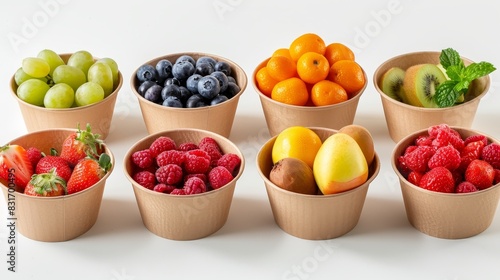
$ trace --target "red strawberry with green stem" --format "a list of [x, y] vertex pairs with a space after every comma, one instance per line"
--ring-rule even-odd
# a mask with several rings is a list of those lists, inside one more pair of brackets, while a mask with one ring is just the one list
[[22, 146], [14, 144], [8, 144], [0, 147], [0, 178], [10, 183], [11, 182], [16, 185], [16, 191], [23, 192], [26, 186], [30, 180], [33, 173], [33, 167], [31, 162], [28, 157], [26, 150]]
[[78, 162], [74, 168], [70, 178], [67, 184], [67, 193], [70, 194], [78, 192], [88, 188], [92, 186], [100, 180], [111, 169], [112, 165], [111, 160], [108, 154], [102, 153], [100, 156], [98, 161], [93, 158], [88, 157], [83, 159]]
[[72, 170], [69, 164], [66, 160], [59, 156], [47, 155], [49, 156], [42, 157], [38, 162], [36, 166], [35, 173], [40, 174], [49, 172], [54, 169], [56, 174], [61, 177], [67, 182], [71, 176]]
[[36, 196], [50, 197], [55, 196], [61, 196], [66, 194], [66, 182], [62, 177], [58, 176], [54, 169], [47, 173], [42, 173], [33, 175], [31, 179], [27, 185], [24, 191], [25, 195]]
[[100, 135], [92, 133], [91, 128], [89, 124], [87, 124], [86, 130], [81, 130], [79, 129], [75, 132], [70, 134], [64, 141], [61, 150], [60, 156], [69, 162], [70, 166], [74, 167], [78, 162], [80, 160], [86, 157], [89, 157], [97, 159], [102, 151], [103, 140], [99, 139]]

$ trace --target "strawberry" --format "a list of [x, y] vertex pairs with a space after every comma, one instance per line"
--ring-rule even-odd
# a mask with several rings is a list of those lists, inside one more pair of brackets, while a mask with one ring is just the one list
[[66, 183], [64, 179], [57, 175], [54, 168], [53, 170], [47, 173], [34, 174], [24, 190], [24, 194], [32, 196], [41, 196], [48, 197], [57, 196], [61, 196], [66, 194]]
[[30, 147], [26, 149], [27, 155], [29, 159], [32, 164], [33, 169], [35, 169], [39, 161], [44, 155], [38, 148], [34, 147]]
[[75, 166], [72, 173], [70, 178], [67, 184], [67, 193], [72, 194], [81, 191], [90, 187], [97, 183], [108, 172], [112, 166], [109, 155], [102, 153], [99, 158], [99, 161], [93, 158], [87, 157], [79, 161]]
[[485, 161], [476, 159], [471, 162], [468, 166], [465, 172], [465, 180], [475, 185], [480, 190], [488, 188], [492, 186], [495, 178], [495, 173], [494, 169], [490, 164]]
[[485, 145], [484, 141], [480, 140], [476, 141], [473, 141], [468, 143], [462, 150], [460, 154], [461, 158], [461, 162], [459, 168], [461, 170], [465, 172], [465, 171], [470, 163], [471, 162], [476, 159], [479, 159], [482, 153], [482, 151], [485, 146]]
[[18, 192], [23, 192], [30, 179], [33, 174], [33, 167], [31, 162], [28, 157], [26, 150], [22, 146], [14, 144], [7, 144], [7, 145], [0, 147], [0, 178], [10, 183], [14, 183]]
[[88, 123], [85, 131], [79, 129], [75, 132], [70, 134], [64, 141], [61, 150], [60, 156], [64, 159], [69, 162], [70, 166], [73, 167], [78, 163], [78, 161], [86, 157], [89, 157], [97, 159], [102, 151], [103, 140], [99, 139], [100, 135], [91, 132], [91, 128]]
[[446, 193], [450, 193], [454, 192], [455, 185], [455, 181], [451, 172], [447, 168], [443, 167], [436, 167], [424, 174], [420, 180], [419, 186], [423, 188], [428, 190]]
[[72, 170], [67, 161], [59, 156], [55, 156], [49, 155], [40, 159], [36, 166], [35, 173], [39, 174], [43, 173], [47, 173], [54, 169], [56, 174], [61, 177], [67, 182], [71, 176]]

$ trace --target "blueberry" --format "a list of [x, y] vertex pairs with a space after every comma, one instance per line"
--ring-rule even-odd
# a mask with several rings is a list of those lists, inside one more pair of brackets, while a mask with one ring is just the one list
[[220, 94], [218, 95], [211, 100], [210, 105], [213, 106], [211, 105], [216, 105], [223, 102], [228, 100], [228, 97], [224, 95]]
[[207, 56], [203, 56], [197, 59], [199, 60], [196, 61], [196, 65], [200, 64], [201, 63], [209, 63], [214, 67], [217, 62], [214, 58]]
[[228, 82], [233, 82], [233, 83], [237, 84], [236, 79], [232, 76], [227, 76], [228, 78]]
[[220, 91], [222, 92], [226, 90], [228, 85], [228, 78], [223, 72], [219, 71], [216, 71], [212, 73], [211, 76], [213, 76], [219, 81]]
[[230, 76], [232, 72], [231, 70], [231, 66], [226, 62], [222, 61], [220, 61], [216, 63], [214, 67], [215, 71], [220, 71], [227, 75], [228, 76]]
[[144, 96], [145, 92], [151, 87], [157, 84], [153, 81], [145, 81], [141, 83], [137, 89], [138, 93], [142, 96]]
[[211, 74], [213, 71], [214, 73], [214, 68], [210, 63], [206, 62], [200, 62], [202, 63], [197, 63], [195, 69], [195, 73], [205, 76]]
[[176, 62], [173, 66], [172, 71], [173, 77], [177, 78], [180, 82], [184, 81], [190, 76], [195, 73], [195, 69], [194, 64], [186, 60], [181, 60], [183, 61]]
[[220, 88], [219, 81], [213, 76], [204, 76], [199, 80], [198, 85], [198, 93], [205, 98], [210, 100], [211, 99], [215, 97], [220, 92]]
[[186, 102], [186, 107], [188, 108], [192, 108], [203, 107], [208, 106], [208, 105], [203, 97], [199, 94], [193, 94], [191, 97], [190, 96]]
[[141, 82], [148, 81], [156, 81], [158, 76], [156, 69], [153, 66], [146, 64], [139, 67], [136, 74], [137, 79]]
[[191, 63], [193, 65], [197, 64], [196, 63], [195, 59], [189, 55], [182, 55], [176, 59], [175, 63], [177, 63], [183, 61], [187, 61]]
[[161, 91], [161, 97], [164, 101], [165, 100], [170, 96], [174, 96], [178, 98], [182, 97], [181, 96], [179, 86], [175, 85], [166, 85]]
[[181, 85], [181, 83], [177, 78], [171, 77], [169, 78], [167, 78], [164, 83], [164, 86], [171, 85], [171, 84], [179, 86]]
[[174, 96], [168, 96], [163, 102], [162, 106], [172, 107], [183, 108], [183, 105], [181, 101], [178, 97]]
[[155, 67], [158, 74], [158, 80], [163, 81], [170, 77], [172, 74], [172, 64], [169, 60], [163, 59], [157, 62], [156, 67]]
[[185, 104], [189, 97], [192, 96], [193, 93], [185, 87], [184, 86], [180, 86], [179, 88], [180, 92], [180, 99], [183, 104]]
[[160, 85], [156, 85], [156, 84], [147, 89], [144, 95], [144, 98], [152, 102], [156, 103], [160, 101], [161, 101], [161, 96], [162, 88]]
[[192, 75], [187, 79], [186, 84], [187, 89], [193, 93], [194, 94], [198, 93], [198, 84], [199, 80], [204, 76], [195, 73], [195, 74]]
[[235, 83], [229, 82], [228, 85], [227, 89], [223, 92], [220, 94], [222, 94], [228, 97], [228, 98], [232, 98], [233, 97], [240, 92], [240, 87]]

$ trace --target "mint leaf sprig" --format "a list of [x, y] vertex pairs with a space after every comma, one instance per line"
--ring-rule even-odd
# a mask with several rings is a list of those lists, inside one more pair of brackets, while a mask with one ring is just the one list
[[446, 71], [446, 73], [450, 79], [439, 85], [436, 90], [434, 97], [436, 104], [441, 108], [453, 106], [459, 97], [466, 93], [472, 81], [483, 76], [486, 76], [497, 69], [489, 62], [485, 62], [473, 63], [467, 66], [465, 66], [458, 52], [451, 48], [443, 49], [440, 55], [440, 63]]

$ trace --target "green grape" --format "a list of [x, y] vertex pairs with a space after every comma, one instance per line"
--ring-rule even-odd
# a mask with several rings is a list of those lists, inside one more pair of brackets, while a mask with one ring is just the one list
[[88, 72], [88, 81], [90, 81], [100, 84], [103, 89], [106, 97], [112, 93], [113, 91], [113, 81], [112, 72], [110, 68], [107, 64], [100, 62], [95, 62], [90, 68]]
[[35, 78], [25, 73], [22, 69], [22, 67], [21, 67], [15, 72], [14, 76], [14, 80], [17, 86], [30, 79], [37, 79], [47, 83], [47, 77]]
[[104, 91], [102, 87], [98, 84], [94, 82], [87, 82], [80, 86], [75, 93], [75, 102], [76, 106], [84, 106], [99, 102], [100, 101], [104, 99]]
[[72, 66], [66, 65], [59, 65], [54, 71], [52, 76], [54, 83], [58, 84], [59, 83], [64, 83], [72, 87], [75, 92], [79, 86], [86, 82], [86, 77], [84, 73], [78, 68]]
[[98, 62], [102, 62], [108, 65], [110, 68], [112, 72], [113, 80], [113, 86], [115, 87], [118, 85], [119, 73], [118, 65], [117, 65], [116, 61], [110, 58], [102, 58], [97, 61]]
[[67, 65], [75, 67], [80, 69], [87, 76], [88, 71], [91, 65], [95, 63], [93, 56], [87, 51], [82, 50], [74, 53], [70, 56], [68, 60]]
[[19, 85], [16, 92], [18, 97], [22, 100], [30, 104], [38, 106], [44, 106], [44, 99], [46, 94], [50, 87], [47, 83], [38, 79], [29, 79]]
[[40, 58], [30, 57], [26, 58], [24, 58], [22, 62], [22, 68], [25, 73], [35, 78], [39, 78], [44, 77], [48, 75], [50, 71], [50, 67], [48, 63], [44, 60]]
[[56, 53], [53, 51], [48, 49], [44, 49], [38, 53], [37, 57], [42, 59], [46, 61], [49, 65], [50, 66], [50, 70], [49, 74], [52, 75], [53, 72], [55, 68], [56, 68], [60, 65], [64, 65], [65, 63], [61, 57]]
[[47, 108], [70, 108], [73, 104], [75, 95], [74, 91], [70, 85], [63, 83], [58, 83], [50, 88], [45, 95], [43, 104]]

